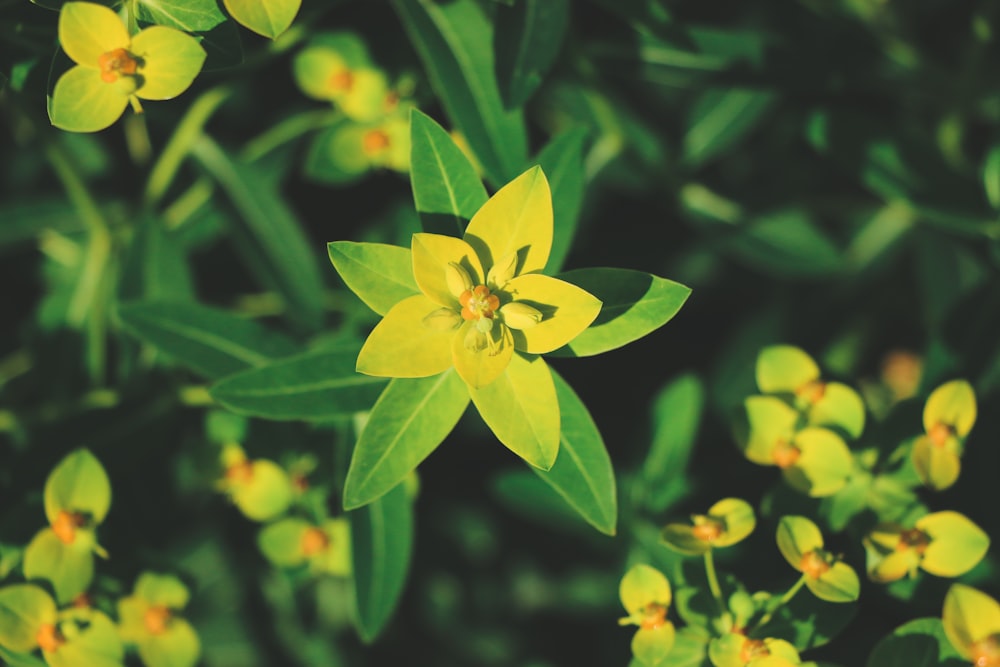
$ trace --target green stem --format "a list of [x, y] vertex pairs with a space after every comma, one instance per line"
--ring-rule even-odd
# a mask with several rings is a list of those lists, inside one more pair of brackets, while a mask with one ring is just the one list
[[250, 162], [255, 161], [282, 145], [303, 135], [313, 130], [330, 126], [343, 116], [339, 111], [324, 110], [304, 112], [288, 118], [277, 124], [248, 142], [241, 153], [243, 159]]
[[779, 602], [762, 617], [755, 626], [755, 629], [763, 627], [771, 621], [776, 612], [789, 602], [805, 584], [807, 575], [804, 572], [797, 582], [780, 598]]
[[719, 608], [721, 614], [727, 614], [727, 609], [718, 579], [714, 563], [713, 551], [710, 548], [704, 555], [706, 574], [710, 590]]

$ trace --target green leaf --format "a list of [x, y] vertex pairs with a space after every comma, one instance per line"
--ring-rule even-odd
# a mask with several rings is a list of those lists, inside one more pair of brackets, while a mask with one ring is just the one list
[[947, 639], [940, 618], [921, 618], [909, 622], [899, 627], [877, 644], [868, 659], [866, 667], [967, 667], [970, 663], [963, 659]]
[[551, 371], [559, 404], [560, 424], [560, 436], [559, 453], [551, 469], [545, 472], [534, 467], [530, 468], [548, 484], [589, 523], [605, 534], [614, 535], [616, 530], [617, 514], [617, 500], [614, 474], [611, 461], [602, 438], [588, 410], [570, 386], [557, 373]]
[[61, 511], [73, 513], [78, 512], [84, 514], [95, 524], [100, 524], [106, 516], [111, 504], [111, 490], [109, 478], [100, 462], [86, 449], [77, 449], [62, 459], [49, 475], [44, 488], [44, 503], [46, 516], [50, 524], [55, 524]]
[[515, 353], [502, 375], [491, 383], [478, 388], [469, 387], [469, 392], [482, 418], [501, 443], [530, 464], [543, 470], [551, 470], [559, 450], [560, 424], [558, 401], [551, 372], [543, 358], [535, 355], [528, 357]]
[[422, 61], [437, 95], [452, 121], [462, 133], [492, 182], [497, 185], [508, 182], [518, 174], [525, 161], [527, 141], [523, 117], [519, 111], [508, 111], [504, 109], [495, 77], [492, 47], [494, 40], [493, 29], [482, 8], [475, 0], [458, 0], [447, 3], [437, 3], [432, 0], [393, 0], [393, 5]]
[[399, 378], [391, 380], [374, 407], [354, 451], [344, 488], [344, 507], [349, 510], [368, 504], [389, 492], [413, 470], [447, 437], [459, 420], [469, 402], [468, 391], [465, 384], [453, 369], [427, 378]]
[[396, 608], [405, 585], [411, 557], [413, 537], [413, 509], [404, 484], [399, 484], [392, 490], [374, 502], [350, 513], [351, 543], [356, 610], [356, 622], [360, 636], [366, 642], [371, 642], [380, 634]]
[[415, 204], [424, 230], [428, 232], [460, 236], [464, 233], [467, 223], [489, 197], [473, 165], [444, 129], [428, 116], [417, 109], [413, 109], [410, 116], [411, 138], [410, 174]]
[[186, 302], [194, 300], [195, 295], [193, 279], [183, 246], [178, 235], [167, 231], [162, 221], [150, 214], [139, 220], [129, 248], [119, 284], [119, 299], [123, 301], [137, 300]]
[[577, 269], [561, 274], [559, 278], [583, 288], [598, 298], [603, 304], [599, 314], [591, 326], [565, 346], [551, 353], [557, 356], [579, 357], [596, 355], [625, 345], [650, 333], [667, 322], [679, 311], [691, 292], [690, 288], [670, 280], [639, 271], [610, 268]]
[[506, 108], [511, 109], [522, 107], [537, 89], [559, 53], [566, 33], [569, 16], [569, 0], [522, 0], [512, 6], [499, 8], [495, 17], [496, 33], [505, 36], [494, 43], [497, 79]]
[[29, 584], [13, 584], [0, 589], [0, 645], [13, 651], [27, 653], [38, 647], [36, 637], [42, 624], [54, 624], [57, 612], [55, 602], [42, 588]]
[[135, 4], [136, 18], [142, 22], [170, 27], [189, 33], [206, 32], [225, 22], [226, 16], [219, 10], [216, 0], [138, 0]]
[[288, 29], [299, 10], [302, 0], [223, 0], [227, 10], [234, 19], [245, 27], [263, 36], [274, 39]]
[[583, 150], [588, 131], [580, 126], [566, 130], [555, 137], [539, 152], [535, 159], [547, 177], [551, 191], [554, 221], [552, 248], [544, 271], [550, 275], [561, 270], [575, 237], [584, 196], [585, 177], [583, 161]]
[[652, 442], [641, 472], [647, 495], [646, 506], [654, 512], [662, 512], [676, 495], [675, 487], [686, 479], [686, 471], [704, 409], [705, 397], [704, 385], [697, 376], [688, 374], [674, 379], [659, 392], [653, 404], [653, 419]]
[[123, 325], [129, 332], [193, 370], [209, 378], [216, 378], [254, 367], [266, 365], [275, 359], [293, 354], [296, 350], [295, 344], [286, 337], [266, 330], [254, 321], [236, 316], [224, 311], [195, 304], [181, 304], [161, 302], [140, 302], [122, 306], [117, 313]]
[[345, 119], [330, 126], [317, 133], [310, 144], [304, 166], [304, 173], [310, 179], [320, 183], [335, 185], [348, 185], [358, 180], [372, 168], [371, 160], [362, 148], [363, 136], [366, 131], [365, 127]]
[[95, 544], [95, 539], [92, 533], [80, 529], [76, 531], [75, 540], [70, 544], [64, 544], [51, 528], [45, 528], [34, 537], [25, 550], [23, 565], [25, 577], [29, 579], [41, 578], [50, 582], [54, 590], [56, 599], [59, 604], [66, 604], [89, 587], [94, 575], [93, 549]]
[[1000, 209], [1000, 146], [994, 146], [987, 154], [983, 167], [983, 180], [984, 188], [991, 206], [995, 209]]
[[741, 228], [741, 232], [729, 239], [725, 246], [729, 251], [752, 266], [780, 277], [811, 277], [831, 275], [842, 268], [841, 252], [826, 234], [818, 228], [810, 214], [803, 210], [790, 209], [760, 216]]
[[26, 653], [16, 653], [7, 649], [0, 645], [0, 658], [7, 667], [48, 667], [46, 663], [30, 654]]
[[410, 249], [384, 244], [341, 241], [328, 243], [328, 253], [334, 267], [348, 288], [376, 313], [383, 316], [395, 305], [406, 298], [421, 293], [415, 282]]
[[292, 320], [309, 329], [317, 328], [322, 321], [324, 297], [323, 284], [313, 247], [292, 211], [276, 191], [275, 187], [259, 167], [232, 160], [221, 148], [206, 138], [193, 144], [193, 154], [225, 191], [239, 215], [233, 217], [232, 233], [237, 247], [249, 268], [257, 274], [265, 286], [281, 293], [287, 302]]
[[308, 353], [230, 376], [211, 387], [210, 392], [215, 400], [237, 413], [269, 419], [284, 420], [302, 419], [323, 421], [371, 409], [386, 384], [387, 379], [358, 374], [355, 370], [357, 348], [353, 346], [348, 348]]
[[708, 90], [692, 107], [684, 140], [684, 158], [689, 164], [700, 165], [730, 148], [751, 131], [770, 107], [774, 99], [773, 93], [746, 89], [727, 88]]
[[821, 646], [842, 635], [843, 630], [854, 620], [859, 610], [859, 604], [827, 602], [803, 592], [797, 595], [786, 605], [779, 609], [772, 621], [760, 629], [761, 635], [778, 638], [788, 641], [800, 651], [804, 651]]

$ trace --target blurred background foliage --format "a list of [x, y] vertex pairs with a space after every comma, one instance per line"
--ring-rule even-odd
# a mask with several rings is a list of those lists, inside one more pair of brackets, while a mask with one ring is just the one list
[[[151, 568], [180, 573], [194, 593], [186, 614], [202, 637], [205, 665], [473, 665], [627, 664], [630, 633], [618, 628], [617, 584], [629, 560], [670, 561], [656, 534], [666, 520], [730, 495], [753, 501], [787, 495], [775, 473], [746, 462], [734, 445], [731, 425], [744, 397], [754, 392], [753, 364], [760, 347], [785, 341], [810, 351], [830, 375], [864, 389], [874, 409], [910, 378], [912, 399], [893, 413], [904, 426], [883, 425], [886, 439], [919, 432], [921, 401], [946, 378], [966, 377], [976, 388], [982, 415], [968, 442], [963, 477], [940, 501], [1000, 535], [994, 495], [1000, 420], [991, 408], [1000, 382], [1000, 44], [996, 3], [979, 0], [799, 0], [791, 2], [584, 0], [459, 1], [489, 20], [457, 26], [463, 41], [495, 53], [499, 86], [509, 107], [524, 106], [531, 155], [562, 130], [583, 127], [583, 199], [566, 266], [621, 266], [670, 277], [694, 288], [687, 305], [668, 326], [625, 349], [593, 359], [552, 361], [590, 407], [615, 463], [621, 500], [618, 537], [608, 539], [584, 524], [469, 417], [421, 468], [414, 556], [402, 605], [379, 641], [365, 647], [349, 627], [350, 603], [345, 581], [276, 572], [256, 549], [256, 529], [216, 492], [217, 458], [202, 385], [226, 370], [191, 372], [136, 342], [113, 316], [120, 302], [143, 298], [193, 300], [257, 320], [304, 350], [349, 340], [376, 320], [337, 280], [325, 259], [325, 242], [346, 239], [404, 244], [419, 226], [406, 177], [378, 170], [348, 185], [319, 184], [307, 171], [308, 133], [270, 147], [255, 140], [290, 117], [320, 108], [297, 89], [290, 68], [295, 51], [313, 30], [351, 29], [392, 77], [410, 77], [417, 106], [448, 126], [443, 89], [413, 37], [427, 32], [416, 13], [434, 3], [306, 0], [288, 38], [270, 41], [242, 31], [243, 65], [206, 69], [187, 93], [96, 135], [70, 135], [48, 127], [45, 104], [57, 14], [23, 0], [0, 1], [0, 118], [0, 273], [4, 325], [0, 331], [0, 547], [25, 544], [41, 521], [41, 486], [49, 470], [68, 450], [88, 446], [107, 468], [116, 501], [100, 536], [112, 559], [99, 565], [98, 589], [122, 595], [138, 572]], [[307, 453], [317, 459], [317, 478], [337, 499], [352, 441], [350, 422], [251, 422], [242, 443], [249, 453], [289, 464]], [[923, 579], [920, 594], [905, 604], [865, 581], [859, 611], [838, 640], [807, 657], [859, 666], [879, 638], [910, 617], [938, 615], [946, 582]], [[193, 104], [217, 105], [198, 147], [158, 207], [141, 207], [150, 171]], [[112, 224], [102, 286], [80, 306], [89, 217], [57, 172], [65, 166]], [[719, 560], [751, 585], [785, 587], [787, 574], [772, 542], [773, 517], [763, 530]], [[505, 66], [525, 29], [524, 12], [542, 12], [540, 38], [530, 47], [537, 77], [508, 84]], [[997, 592], [993, 557], [977, 573], [976, 585]], [[848, 558], [860, 558], [860, 545], [843, 543]], [[223, 85], [228, 98], [210, 98]]]

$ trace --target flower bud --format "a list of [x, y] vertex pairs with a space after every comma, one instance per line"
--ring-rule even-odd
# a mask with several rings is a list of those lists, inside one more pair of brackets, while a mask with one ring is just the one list
[[515, 301], [504, 305], [500, 310], [504, 323], [512, 329], [522, 330], [530, 328], [539, 323], [543, 318], [542, 312], [535, 308], [524, 303]]
[[471, 278], [468, 273], [463, 267], [456, 263], [450, 262], [445, 268], [446, 283], [450, 293], [457, 299], [465, 292], [473, 289], [473, 284]]
[[498, 260], [489, 271], [487, 278], [487, 283], [494, 288], [502, 288], [514, 277], [517, 264], [517, 252], [511, 252]]
[[423, 325], [435, 331], [444, 332], [452, 330], [462, 322], [462, 317], [452, 309], [442, 307], [431, 312], [422, 319]]

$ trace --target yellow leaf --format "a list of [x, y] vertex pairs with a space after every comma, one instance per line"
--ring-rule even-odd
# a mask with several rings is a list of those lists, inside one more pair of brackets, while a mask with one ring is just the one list
[[925, 405], [923, 416], [924, 428], [929, 433], [939, 423], [952, 427], [957, 435], [963, 438], [968, 435], [976, 419], [977, 413], [977, 407], [974, 390], [966, 380], [954, 380], [938, 387], [932, 392]]
[[409, 297], [394, 305], [371, 333], [360, 351], [357, 362], [357, 372], [380, 377], [425, 377], [438, 374], [452, 366], [451, 342], [455, 332], [424, 324], [424, 318], [441, 306], [421, 294]]
[[478, 256], [469, 244], [458, 238], [443, 235], [427, 233], [415, 233], [412, 239], [413, 274], [419, 288], [431, 300], [442, 306], [458, 308], [458, 297], [450, 292], [447, 279], [448, 268], [450, 263], [458, 264], [467, 272], [474, 285], [482, 284], [484, 273]]
[[66, 54], [78, 64], [90, 68], [98, 69], [98, 58], [104, 53], [120, 48], [129, 49], [130, 37], [123, 22], [115, 12], [106, 6], [88, 2], [66, 2], [61, 9], [58, 28], [59, 40]]
[[993, 635], [1000, 634], [1000, 604], [990, 596], [975, 589], [961, 584], [954, 584], [949, 590], [945, 598], [942, 617], [945, 633], [957, 651], [968, 660], [971, 656], [970, 646]]
[[140, 70], [142, 83], [136, 91], [137, 97], [153, 100], [163, 100], [175, 97], [185, 91], [191, 84], [200, 71], [206, 57], [206, 52], [194, 38], [178, 30], [163, 26], [153, 26], [143, 30], [133, 38], [131, 49], [132, 53], [142, 59], [143, 64]]
[[102, 81], [99, 69], [77, 66], [64, 73], [57, 82], [49, 106], [49, 117], [54, 126], [71, 132], [94, 132], [107, 128], [121, 117], [128, 105], [128, 98], [132, 83], [125, 78], [110, 84]]
[[510, 362], [514, 352], [514, 347], [510, 331], [506, 326], [498, 325], [494, 331], [481, 336], [493, 338], [493, 344], [499, 346], [492, 355], [490, 349], [472, 350], [467, 346], [466, 340], [469, 335], [476, 335], [476, 321], [466, 321], [452, 341], [453, 363], [458, 373], [469, 386], [477, 388], [490, 384], [502, 374]]
[[540, 311], [543, 316], [540, 322], [528, 329], [514, 332], [515, 347], [521, 351], [533, 354], [544, 354], [563, 346], [577, 336], [595, 320], [600, 311], [601, 302], [588, 292], [567, 282], [551, 277], [538, 274], [517, 276], [509, 282], [506, 288], [516, 302], [522, 302]]

